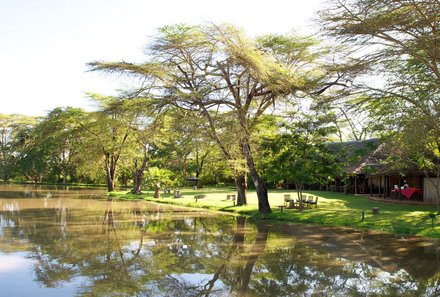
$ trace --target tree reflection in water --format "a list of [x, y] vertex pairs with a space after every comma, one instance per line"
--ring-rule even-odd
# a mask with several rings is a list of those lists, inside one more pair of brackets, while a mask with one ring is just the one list
[[438, 242], [413, 238], [403, 239], [390, 235], [299, 225], [285, 225], [255, 224], [242, 217], [223, 216], [137, 202], [132, 203], [107, 201], [85, 201], [83, 207], [73, 207], [68, 200], [61, 200], [50, 208], [31, 206], [19, 205], [18, 210], [0, 212], [0, 253], [28, 249], [30, 258], [35, 260], [34, 273], [36, 280], [44, 286], [60, 288], [67, 283], [75, 283], [78, 295], [91, 296], [307, 296], [313, 295], [344, 296], [440, 296]]

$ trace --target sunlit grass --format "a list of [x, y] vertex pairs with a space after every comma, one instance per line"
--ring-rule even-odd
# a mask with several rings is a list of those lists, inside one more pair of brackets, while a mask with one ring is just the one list
[[[279, 220], [300, 223], [319, 224], [333, 226], [341, 226], [370, 229], [402, 234], [422, 235], [428, 237], [440, 237], [440, 221], [434, 220], [434, 229], [429, 214], [437, 212], [433, 206], [396, 204], [371, 200], [366, 196], [358, 196], [322, 191], [310, 191], [303, 194], [308, 195], [318, 196], [318, 207], [307, 208], [302, 211], [298, 209], [286, 209], [282, 210], [276, 206], [284, 205], [284, 194], [290, 194], [292, 198], [296, 200], [296, 192], [286, 190], [269, 190], [269, 201], [272, 208], [272, 213], [267, 215], [259, 215], [256, 191], [249, 191], [247, 197], [247, 206], [235, 206], [233, 201], [225, 199], [227, 194], [236, 194], [234, 188], [204, 188], [200, 190], [186, 189], [180, 189], [183, 194], [183, 198], [174, 198], [172, 191], [168, 194], [161, 194], [161, 198], [155, 199], [150, 191], [140, 196], [133, 195], [120, 192], [112, 194], [123, 199], [142, 199], [157, 202], [222, 211], [226, 211], [244, 215], [248, 215], [256, 219]], [[372, 207], [379, 207], [379, 214], [372, 214]], [[207, 197], [195, 200], [194, 195], [205, 195]], [[362, 211], [365, 215], [362, 221]]]

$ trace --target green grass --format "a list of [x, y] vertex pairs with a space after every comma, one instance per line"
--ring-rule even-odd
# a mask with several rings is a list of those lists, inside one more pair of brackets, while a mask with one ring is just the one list
[[[374, 201], [365, 196], [358, 196], [322, 191], [310, 191], [303, 194], [318, 196], [318, 207], [301, 211], [297, 209], [286, 209], [282, 212], [277, 206], [284, 204], [284, 194], [291, 194], [292, 198], [296, 199], [295, 191], [279, 190], [269, 190], [269, 200], [273, 213], [266, 215], [259, 214], [258, 210], [257, 197], [255, 191], [249, 191], [247, 196], [248, 204], [244, 206], [234, 206], [232, 200], [226, 200], [226, 194], [236, 194], [234, 188], [206, 188], [199, 190], [181, 189], [184, 198], [173, 198], [173, 194], [162, 194], [160, 199], [153, 198], [152, 191], [140, 196], [119, 192], [110, 195], [123, 199], [138, 199], [184, 206], [231, 212], [243, 215], [247, 215], [257, 219], [288, 221], [298, 223], [319, 224], [331, 226], [338, 226], [378, 230], [397, 234], [414, 235], [436, 238], [440, 238], [440, 217], [434, 220], [434, 229], [428, 214], [437, 212], [434, 206], [394, 204], [387, 202]], [[206, 194], [206, 197], [195, 202], [194, 195]], [[372, 214], [372, 207], [380, 207], [379, 214]], [[362, 220], [362, 211], [364, 211], [364, 220]]]

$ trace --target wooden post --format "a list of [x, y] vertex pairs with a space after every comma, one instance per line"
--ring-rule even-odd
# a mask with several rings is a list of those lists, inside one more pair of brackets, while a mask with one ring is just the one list
[[372, 178], [370, 175], [369, 179], [369, 183], [370, 195], [372, 198], [372, 191], [373, 193], [372, 186]]
[[398, 188], [399, 190], [398, 194], [399, 200], [402, 200], [400, 189], [401, 182], [401, 178], [399, 174]]
[[356, 192], [358, 192], [357, 189], [357, 174], [355, 174], [354, 181], [355, 195], [359, 194]]
[[380, 174], [379, 179], [379, 188], [378, 195], [379, 193], [379, 198], [381, 198], [381, 193], [382, 195], [381, 191], [382, 181], [382, 177]]
[[390, 189], [389, 180], [389, 176], [385, 176], [385, 185], [384, 194], [384, 198], [388, 198], [389, 197]]

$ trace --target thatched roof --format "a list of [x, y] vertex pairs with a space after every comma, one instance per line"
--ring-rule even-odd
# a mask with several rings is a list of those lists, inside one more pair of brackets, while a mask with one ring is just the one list
[[424, 174], [424, 172], [413, 160], [412, 161], [396, 142], [389, 141], [380, 144], [375, 151], [372, 152], [358, 168], [358, 172], [371, 175], [409, 175], [407, 174], [417, 175]]
[[350, 174], [381, 175], [405, 175], [412, 174], [417, 175], [424, 174], [424, 171], [412, 160], [407, 155], [398, 142], [390, 141], [383, 141], [379, 139], [368, 139], [368, 140], [337, 143], [330, 144], [341, 162], [345, 163], [345, 173]]
[[371, 158], [374, 154], [381, 146], [381, 141], [376, 138], [371, 139], [356, 141], [343, 142], [339, 142], [329, 143], [330, 151], [333, 151], [339, 161], [345, 164], [345, 172], [348, 174], [360, 174], [365, 166], [373, 161]]

